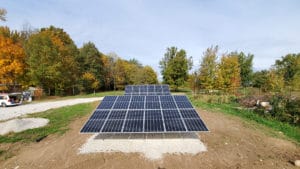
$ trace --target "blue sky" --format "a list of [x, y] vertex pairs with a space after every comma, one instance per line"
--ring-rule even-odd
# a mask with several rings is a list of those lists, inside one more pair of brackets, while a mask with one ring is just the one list
[[220, 49], [220, 55], [225, 52], [238, 51], [254, 54], [254, 66], [255, 70], [267, 69], [273, 64], [275, 60], [289, 53], [300, 53], [300, 1], [296, 0], [207, 0], [131, 0], [108, 0], [91, 0], [87, 1], [79, 0], [0, 0], [0, 8], [7, 9], [7, 22], [1, 22], [0, 24], [8, 26], [12, 29], [21, 30], [24, 24], [29, 24], [34, 28], [47, 27], [51, 25], [62, 28], [67, 32], [80, 48], [84, 42], [93, 41], [99, 50], [104, 53], [114, 52], [124, 59], [136, 58], [145, 65], [150, 65], [159, 73], [159, 61], [163, 56], [167, 47], [174, 46], [185, 49], [188, 55], [193, 57], [194, 63], [194, 69], [198, 69], [204, 50], [212, 45], [218, 45]]

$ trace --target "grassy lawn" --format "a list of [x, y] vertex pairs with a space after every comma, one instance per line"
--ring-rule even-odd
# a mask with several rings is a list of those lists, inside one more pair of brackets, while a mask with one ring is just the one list
[[[72, 106], [68, 106], [56, 109], [51, 109], [44, 112], [27, 115], [30, 117], [37, 117], [46, 118], [50, 121], [48, 125], [44, 127], [40, 128], [32, 129], [17, 133], [9, 133], [8, 135], [2, 136], [0, 134], [0, 143], [8, 143], [21, 142], [19, 141], [26, 142], [32, 142], [39, 141], [51, 134], [62, 134], [67, 131], [69, 123], [75, 119], [86, 115], [90, 113], [94, 110], [98, 103], [89, 103], [87, 104], [80, 104]], [[125, 91], [110, 91], [106, 92], [101, 92], [94, 94], [81, 95], [64, 97], [59, 97], [47, 99], [43, 99], [40, 101], [59, 100], [79, 98], [100, 97], [111, 95], [123, 95]], [[1, 155], [1, 149], [0, 152]]]
[[280, 131], [281, 132], [290, 139], [297, 142], [299, 145], [300, 141], [300, 128], [296, 126], [291, 125], [287, 123], [280, 122], [274, 119], [266, 118], [265, 118], [254, 113], [250, 110], [242, 109], [237, 108], [236, 105], [230, 104], [223, 104], [209, 103], [198, 100], [194, 100], [191, 96], [190, 99], [195, 107], [197, 107], [213, 111], [221, 112], [223, 113], [232, 115], [237, 116], [247, 121], [255, 122], [256, 123], [267, 127], [279, 132]]
[[[64, 100], [78, 98], [83, 98], [100, 97], [109, 96], [120, 95], [124, 95], [124, 91], [106, 91], [104, 92], [100, 92], [93, 94], [94, 93], [89, 94], [85, 94], [72, 96], [43, 96], [42, 98], [34, 100], [33, 102], [37, 103], [38, 102], [52, 101], [55, 100], [55, 101], [60, 100]], [[23, 102], [26, 104], [30, 104], [31, 103]]]
[[61, 108], [48, 110], [44, 112], [29, 115], [29, 117], [37, 117], [46, 118], [50, 121], [48, 125], [44, 127], [34, 129], [30, 129], [22, 132], [16, 133], [11, 133], [7, 135], [4, 136], [0, 136], [0, 143], [8, 143], [21, 142], [19, 141], [26, 142], [37, 142], [48, 136], [48, 135], [58, 133], [56, 134], [61, 134], [65, 133], [68, 129], [68, 124], [69, 126], [70, 122], [77, 118], [84, 116], [92, 112], [95, 108], [98, 103], [88, 103], [86, 104], [80, 104], [72, 106], [63, 107]]

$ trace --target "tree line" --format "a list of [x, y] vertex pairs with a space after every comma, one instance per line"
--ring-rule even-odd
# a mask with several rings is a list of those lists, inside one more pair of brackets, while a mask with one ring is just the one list
[[300, 90], [300, 53], [296, 54], [287, 54], [280, 59], [276, 60], [269, 70], [253, 71], [253, 63], [254, 55], [250, 53], [246, 54], [243, 52], [238, 52], [236, 51], [222, 54], [218, 57], [218, 46], [213, 46], [206, 49], [200, 62], [200, 67], [191, 73], [188, 72], [192, 69], [193, 62], [192, 57], [188, 57], [185, 50], [173, 46], [168, 48], [159, 63], [163, 79], [163, 83], [169, 84], [172, 88], [176, 90], [185, 84], [188, 80], [191, 88], [195, 90], [201, 90], [212, 91], [216, 90], [225, 92], [226, 93], [232, 93], [241, 87], [255, 87], [259, 88], [264, 92], [282, 92], [287, 89], [294, 91], [295, 90]]
[[[161, 72], [163, 76], [163, 81], [168, 84], [176, 90], [181, 86], [187, 86], [187, 81], [195, 94], [211, 94], [207, 96], [217, 96], [212, 98], [216, 98], [218, 104], [220, 100], [225, 100], [226, 96], [230, 98], [226, 103], [237, 102], [242, 106], [255, 108], [253, 112], [265, 117], [270, 117], [283, 122], [287, 122], [294, 125], [300, 125], [300, 102], [299, 98], [300, 86], [300, 53], [296, 54], [288, 54], [275, 61], [271, 68], [267, 70], [253, 71], [253, 63], [254, 55], [236, 51], [228, 53], [224, 53], [218, 56], [218, 46], [213, 46], [206, 49], [200, 62], [200, 67], [195, 70], [191, 73], [189, 73], [192, 63], [191, 57], [187, 57], [186, 51], [183, 49], [178, 50], [176, 47], [169, 47], [160, 62]], [[260, 107], [256, 101], [260, 99], [270, 102], [271, 107]], [[245, 90], [254, 92], [257, 87], [261, 93], [250, 93], [246, 95], [241, 92], [241, 88]]]
[[93, 42], [84, 43], [82, 47], [78, 48], [72, 39], [63, 29], [51, 26], [37, 30], [12, 31], [7, 27], [0, 27], [0, 91], [13, 91], [17, 86], [21, 86], [22, 89], [26, 89], [31, 86], [41, 87], [47, 95], [68, 95], [77, 94], [83, 92], [88, 93], [103, 90], [123, 89], [126, 84], [153, 84], [158, 83], [156, 72], [149, 66], [143, 66], [140, 62], [135, 59], [125, 60], [121, 58], [114, 53], [104, 54], [98, 50]]

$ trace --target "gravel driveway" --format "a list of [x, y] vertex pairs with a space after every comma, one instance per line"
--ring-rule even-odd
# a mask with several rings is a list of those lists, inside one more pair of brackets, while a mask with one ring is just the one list
[[51, 101], [47, 102], [35, 103], [23, 105], [12, 107], [0, 108], [0, 120], [5, 120], [10, 119], [24, 115], [29, 114], [45, 111], [54, 108], [58, 108], [60, 107], [73, 105], [82, 103], [86, 103], [90, 102], [99, 101], [103, 99], [103, 97], [99, 97], [95, 98], [85, 98], [73, 99], [58, 101]]

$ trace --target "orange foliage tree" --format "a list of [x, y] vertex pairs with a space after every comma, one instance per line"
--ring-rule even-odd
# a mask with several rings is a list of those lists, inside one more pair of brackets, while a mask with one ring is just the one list
[[25, 55], [24, 51], [20, 42], [19, 36], [16, 32], [12, 32], [6, 27], [0, 27], [0, 83], [2, 87], [0, 90], [9, 90], [10, 87], [14, 87], [18, 84], [18, 80], [24, 73], [24, 69], [25, 65], [24, 61]]

